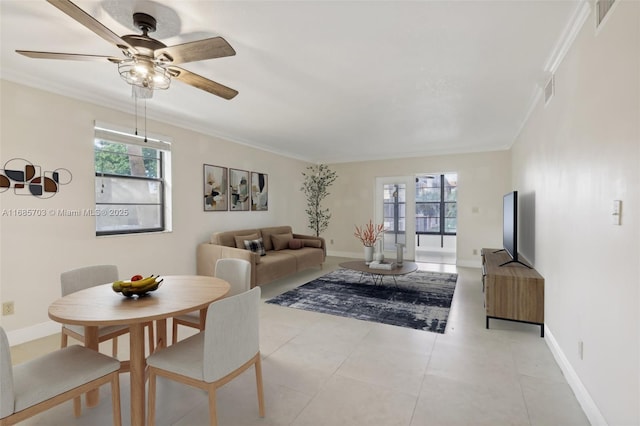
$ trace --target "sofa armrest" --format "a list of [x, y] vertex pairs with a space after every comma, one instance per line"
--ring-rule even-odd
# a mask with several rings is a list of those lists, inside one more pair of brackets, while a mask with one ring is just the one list
[[321, 247], [323, 251], [325, 259], [326, 257], [326, 246], [325, 241], [323, 237], [318, 237], [309, 235], [299, 234], [294, 233], [292, 238], [300, 239], [304, 239], [317, 240], [321, 241]]
[[246, 260], [251, 264], [251, 287], [255, 286], [256, 280], [256, 266], [260, 261], [260, 256], [256, 253], [243, 249], [208, 243], [203, 243], [198, 245], [197, 250], [197, 275], [214, 276], [215, 266], [218, 259], [227, 258], [236, 258]]

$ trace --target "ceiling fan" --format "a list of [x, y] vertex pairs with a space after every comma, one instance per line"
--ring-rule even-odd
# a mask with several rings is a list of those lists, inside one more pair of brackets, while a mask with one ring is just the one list
[[141, 30], [142, 34], [125, 35], [120, 37], [69, 0], [46, 0], [51, 4], [110, 43], [122, 50], [124, 58], [94, 55], [16, 50], [19, 54], [32, 58], [89, 61], [108, 61], [118, 65], [118, 70], [122, 78], [132, 85], [135, 96], [143, 98], [151, 98], [154, 89], [168, 89], [172, 78], [226, 99], [231, 99], [239, 93], [235, 90], [179, 67], [175, 65], [191, 62], [235, 55], [235, 51], [223, 37], [216, 37], [170, 46], [148, 36], [148, 33], [156, 31], [156, 19], [146, 13], [133, 13], [134, 25]]

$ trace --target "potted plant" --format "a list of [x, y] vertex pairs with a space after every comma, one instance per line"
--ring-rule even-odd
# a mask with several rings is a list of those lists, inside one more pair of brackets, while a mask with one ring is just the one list
[[301, 189], [305, 194], [307, 201], [307, 207], [306, 211], [309, 221], [308, 227], [314, 231], [315, 236], [319, 236], [328, 227], [331, 216], [328, 208], [322, 208], [321, 203], [324, 198], [329, 195], [328, 189], [337, 178], [337, 174], [324, 164], [320, 164], [307, 167], [307, 173], [303, 172], [304, 181]]
[[355, 226], [354, 236], [360, 240], [364, 246], [365, 260], [367, 264], [373, 261], [374, 246], [380, 237], [384, 232], [384, 224], [374, 225], [371, 218], [369, 222], [361, 227]]

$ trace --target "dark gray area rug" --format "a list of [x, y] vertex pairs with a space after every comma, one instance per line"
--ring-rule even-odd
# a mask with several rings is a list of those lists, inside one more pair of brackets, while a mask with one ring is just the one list
[[375, 285], [369, 275], [346, 269], [339, 269], [269, 300], [272, 304], [375, 322], [440, 333], [444, 333], [457, 279], [457, 274], [417, 271], [397, 278], [397, 287], [391, 276], [384, 277], [383, 284]]

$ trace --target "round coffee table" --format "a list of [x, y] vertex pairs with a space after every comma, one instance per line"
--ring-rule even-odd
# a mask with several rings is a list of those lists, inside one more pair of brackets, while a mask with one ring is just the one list
[[396, 276], [405, 275], [413, 272], [417, 270], [418, 266], [416, 263], [408, 261], [404, 261], [403, 264], [392, 269], [379, 269], [371, 268], [363, 261], [349, 261], [338, 264], [340, 267], [363, 273], [361, 274], [361, 281], [364, 274], [370, 274], [375, 285], [381, 284], [385, 276], [392, 276], [394, 280], [394, 283], [397, 287]]

